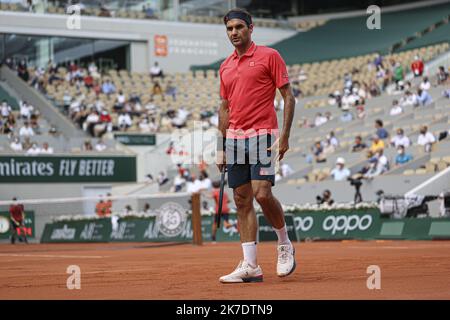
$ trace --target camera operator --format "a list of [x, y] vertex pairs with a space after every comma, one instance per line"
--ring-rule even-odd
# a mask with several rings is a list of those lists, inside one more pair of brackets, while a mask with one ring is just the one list
[[316, 198], [317, 202], [318, 205], [322, 205], [331, 206], [334, 202], [335, 201], [331, 198], [331, 194], [330, 190], [324, 190], [321, 197], [319, 194]]

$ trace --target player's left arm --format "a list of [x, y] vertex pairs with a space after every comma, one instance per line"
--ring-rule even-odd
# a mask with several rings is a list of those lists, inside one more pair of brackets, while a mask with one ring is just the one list
[[284, 102], [284, 107], [283, 126], [279, 142], [279, 160], [283, 159], [284, 155], [289, 149], [289, 138], [294, 115], [295, 105], [295, 98], [293, 94], [292, 89], [289, 83], [288, 83], [283, 86], [279, 88], [279, 90], [283, 98]]

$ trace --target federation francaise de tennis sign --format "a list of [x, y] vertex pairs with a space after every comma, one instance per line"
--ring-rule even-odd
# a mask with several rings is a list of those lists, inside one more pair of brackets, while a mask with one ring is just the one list
[[73, 182], [136, 182], [136, 158], [132, 156], [85, 157], [77, 156], [0, 156], [0, 183], [35, 183], [58, 182], [68, 183]]

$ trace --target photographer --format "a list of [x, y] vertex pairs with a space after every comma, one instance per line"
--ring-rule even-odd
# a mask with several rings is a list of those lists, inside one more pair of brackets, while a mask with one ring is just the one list
[[329, 206], [333, 205], [334, 201], [331, 197], [331, 193], [330, 190], [324, 190], [321, 197], [319, 194], [316, 198], [318, 206], [319, 205], [324, 205]]

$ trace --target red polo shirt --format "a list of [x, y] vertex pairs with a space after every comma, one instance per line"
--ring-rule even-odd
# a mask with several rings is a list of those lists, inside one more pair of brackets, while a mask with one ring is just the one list
[[289, 79], [285, 62], [277, 51], [271, 48], [263, 46], [257, 46], [253, 41], [251, 45], [244, 55], [239, 58], [236, 50], [222, 63], [219, 72], [221, 81], [220, 84], [220, 94], [223, 99], [229, 101], [229, 127], [227, 133], [227, 138], [238, 138], [254, 136], [262, 129], [262, 134], [268, 130], [273, 130], [277, 131], [278, 125], [274, 104], [276, 89], [281, 87], [289, 83]]

